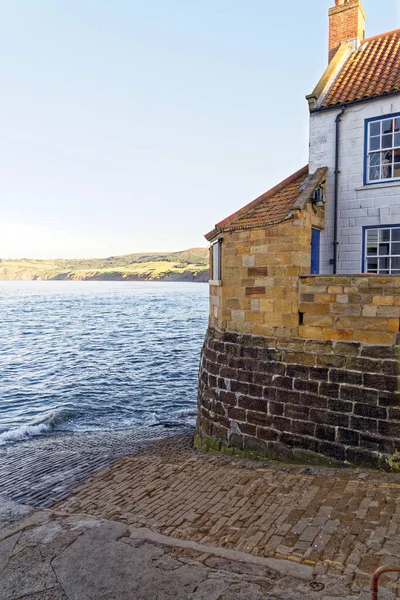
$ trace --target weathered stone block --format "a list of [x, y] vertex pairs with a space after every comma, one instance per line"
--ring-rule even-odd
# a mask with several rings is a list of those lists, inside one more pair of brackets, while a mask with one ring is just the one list
[[367, 387], [374, 388], [379, 390], [396, 392], [399, 388], [398, 384], [399, 382], [397, 377], [385, 375], [381, 375], [368, 373], [363, 373], [363, 379], [364, 385]]
[[340, 444], [327, 441], [321, 441], [319, 445], [319, 451], [328, 456], [341, 461], [345, 460], [345, 451], [344, 447]]
[[268, 401], [262, 398], [263, 397], [255, 398], [244, 396], [239, 396], [238, 403], [238, 407], [247, 410], [254, 411], [263, 412], [267, 413], [268, 405]]
[[339, 384], [334, 383], [330, 383], [320, 382], [319, 392], [321, 396], [325, 396], [329, 398], [338, 398], [339, 396], [339, 391], [340, 387]]
[[248, 296], [264, 296], [266, 288], [262, 286], [255, 286], [251, 287], [246, 287], [245, 290], [245, 295]]
[[277, 441], [279, 438], [279, 434], [276, 430], [269, 428], [258, 427], [257, 430], [257, 437], [265, 441]]
[[284, 412], [284, 416], [290, 419], [294, 419], [308, 421], [310, 414], [310, 408], [305, 406], [297, 405], [285, 404]]
[[386, 408], [372, 405], [370, 404], [364, 404], [356, 403], [354, 409], [354, 414], [360, 416], [375, 419], [387, 419], [387, 413]]
[[313, 394], [317, 394], [319, 389], [319, 382], [315, 381], [310, 381], [301, 379], [298, 379], [294, 380], [294, 389], [300, 391], [307, 392]]
[[378, 431], [378, 423], [376, 420], [354, 416], [350, 419], [350, 427], [354, 430], [362, 432], [374, 433], [375, 435]]
[[362, 373], [357, 372], [353, 371], [349, 371], [346, 369], [337, 370], [339, 369], [331, 369], [329, 372], [329, 378], [331, 382], [336, 383], [345, 383], [351, 385], [362, 385], [363, 381], [363, 377]]
[[350, 422], [348, 414], [339, 413], [335, 413], [330, 411], [322, 410], [311, 409], [310, 415], [310, 419], [314, 422], [320, 424], [325, 424], [333, 426], [348, 427]]
[[354, 406], [353, 402], [351, 402], [339, 399], [335, 399], [330, 398], [332, 399], [328, 399], [327, 403], [328, 409], [334, 412], [348, 413], [352, 413], [353, 411]]
[[229, 419], [233, 420], [237, 422], [245, 422], [246, 420], [246, 411], [243, 409], [235, 407], [230, 407], [232, 408], [228, 408], [227, 414]]
[[316, 426], [316, 430], [315, 435], [317, 439], [331, 441], [335, 441], [336, 437], [336, 428], [331, 426], [320, 424]]
[[378, 421], [378, 433], [386, 437], [400, 439], [400, 422], [394, 422]]
[[338, 427], [337, 433], [336, 440], [346, 445], [355, 446], [359, 446], [360, 436], [359, 432], [353, 431], [350, 429], [345, 429]]
[[266, 414], [266, 412], [262, 412], [250, 411], [248, 409], [247, 414], [247, 422], [258, 426], [266, 427], [270, 426], [272, 422], [272, 418], [271, 416]]

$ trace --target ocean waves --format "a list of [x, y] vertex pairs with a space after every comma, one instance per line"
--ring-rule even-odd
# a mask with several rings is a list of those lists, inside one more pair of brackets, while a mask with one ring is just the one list
[[60, 432], [106, 431], [171, 424], [181, 425], [193, 424], [195, 420], [198, 365], [208, 315], [208, 286], [204, 284], [113, 282], [0, 282], [0, 308], [2, 312], [2, 326], [0, 330], [0, 445]]

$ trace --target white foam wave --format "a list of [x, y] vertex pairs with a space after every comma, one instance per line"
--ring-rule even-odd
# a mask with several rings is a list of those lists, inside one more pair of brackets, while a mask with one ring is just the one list
[[39, 420], [34, 421], [32, 424], [24, 425], [11, 429], [0, 434], [0, 446], [8, 444], [31, 439], [31, 438], [49, 433], [59, 424], [67, 420], [71, 416], [71, 411], [61, 409], [50, 412]]
[[17, 428], [4, 432], [0, 436], [0, 446], [25, 440], [30, 439], [33, 437], [47, 433], [51, 430], [51, 425], [44, 423], [36, 425], [23, 425]]

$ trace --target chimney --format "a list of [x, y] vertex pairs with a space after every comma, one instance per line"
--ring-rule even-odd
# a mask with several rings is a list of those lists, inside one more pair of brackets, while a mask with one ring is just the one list
[[351, 42], [356, 50], [359, 46], [361, 41], [365, 36], [365, 30], [366, 16], [360, 0], [335, 0], [335, 6], [329, 10], [329, 62], [331, 61], [342, 42]]

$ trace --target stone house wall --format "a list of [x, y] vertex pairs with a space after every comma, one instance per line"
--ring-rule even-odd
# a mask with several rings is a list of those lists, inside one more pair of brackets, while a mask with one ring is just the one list
[[[338, 273], [362, 273], [362, 230], [364, 226], [400, 224], [400, 182], [393, 182], [363, 186], [364, 168], [364, 148], [365, 120], [371, 118], [400, 112], [400, 97], [389, 97], [347, 107], [340, 124], [340, 167], [338, 228], [339, 232], [338, 265]], [[310, 114], [310, 146], [309, 157], [310, 173], [321, 167], [328, 167], [326, 187], [327, 202], [326, 215], [326, 227], [321, 237], [321, 274], [332, 274], [332, 266], [329, 262], [333, 255], [334, 182], [335, 160], [335, 118], [341, 109], [334, 109]]]
[[210, 323], [202, 354], [199, 378], [197, 440], [202, 443], [212, 440], [227, 451], [254, 452], [259, 455], [283, 459], [314, 460], [319, 456], [380, 468], [390, 468], [390, 457], [400, 451], [400, 402], [398, 344], [400, 316], [400, 276], [312, 276], [303, 274], [309, 271], [311, 226], [320, 218], [311, 207], [291, 220], [273, 227], [225, 233], [222, 244], [223, 266], [222, 286], [211, 286], [211, 310]]
[[298, 276], [310, 272], [310, 258], [311, 226], [323, 228], [324, 218], [324, 207], [314, 210], [310, 205], [304, 210], [295, 211], [293, 218], [273, 226], [239, 230], [224, 233], [222, 245], [222, 285], [210, 285], [210, 327], [245, 334], [286, 337], [298, 334], [299, 314]]

